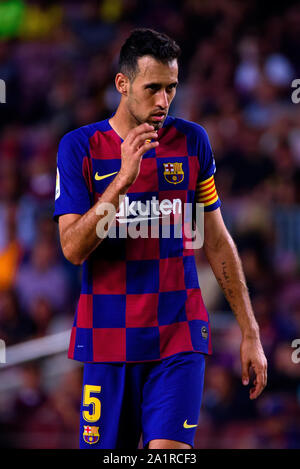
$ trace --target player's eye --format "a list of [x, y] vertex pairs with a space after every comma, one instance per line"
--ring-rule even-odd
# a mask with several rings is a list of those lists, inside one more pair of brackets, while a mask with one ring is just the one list
[[170, 92], [174, 89], [176, 89], [177, 84], [175, 83], [170, 85], [167, 87], [167, 92]]
[[150, 89], [150, 90], [155, 92], [159, 90], [160, 89], [160, 85], [154, 84], [150, 84], [146, 86], [146, 89]]

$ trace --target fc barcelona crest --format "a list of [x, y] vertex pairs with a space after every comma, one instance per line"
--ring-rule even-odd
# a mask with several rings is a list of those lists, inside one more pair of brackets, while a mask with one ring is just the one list
[[94, 444], [98, 442], [100, 436], [98, 431], [99, 429], [99, 427], [93, 426], [84, 426], [83, 438], [86, 443], [90, 444]]
[[166, 181], [173, 184], [177, 184], [182, 182], [184, 178], [184, 172], [182, 168], [182, 163], [175, 162], [173, 163], [163, 163], [164, 167], [164, 177]]

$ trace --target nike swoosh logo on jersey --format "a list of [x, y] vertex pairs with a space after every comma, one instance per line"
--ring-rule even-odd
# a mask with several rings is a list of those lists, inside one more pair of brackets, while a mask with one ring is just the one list
[[183, 425], [183, 427], [187, 429], [195, 427], [197, 427], [197, 425], [191, 425], [187, 424], [187, 420], [186, 420]]
[[96, 172], [95, 176], [95, 180], [98, 181], [99, 181], [106, 178], [111, 176], [115, 174], [117, 174], [118, 171], [104, 175], [102, 175], [102, 176], [97, 173], [99, 172]]

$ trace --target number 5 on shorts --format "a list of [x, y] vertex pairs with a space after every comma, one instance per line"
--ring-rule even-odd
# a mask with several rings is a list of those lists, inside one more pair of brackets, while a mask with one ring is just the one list
[[92, 403], [92, 412], [87, 411], [83, 411], [82, 413], [84, 420], [91, 423], [94, 422], [98, 421], [100, 419], [101, 411], [101, 404], [100, 399], [91, 396], [90, 394], [93, 393], [100, 393], [101, 391], [101, 386], [89, 385], [85, 385], [84, 387], [83, 398], [83, 405], [84, 407], [88, 406]]

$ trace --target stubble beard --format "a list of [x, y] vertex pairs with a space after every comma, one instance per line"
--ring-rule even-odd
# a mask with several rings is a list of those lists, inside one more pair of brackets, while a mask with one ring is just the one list
[[128, 109], [129, 113], [135, 122], [137, 127], [138, 126], [142, 124], [147, 123], [153, 126], [155, 131], [158, 131], [163, 126], [165, 119], [163, 121], [159, 122], [154, 122], [150, 120], [150, 118], [147, 119], [137, 116], [133, 110], [130, 105], [128, 105]]

